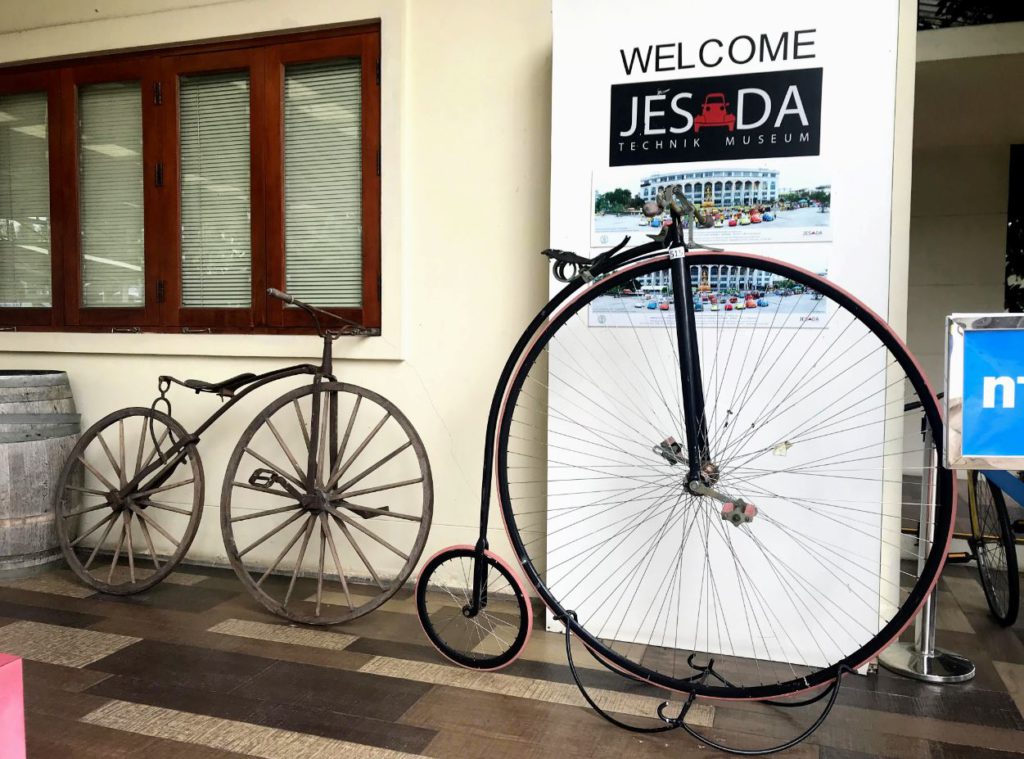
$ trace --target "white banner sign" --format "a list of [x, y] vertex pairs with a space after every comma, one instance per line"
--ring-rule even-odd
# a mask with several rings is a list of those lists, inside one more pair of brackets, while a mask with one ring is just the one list
[[[653, 0], [634, 6], [608, 0], [553, 0], [551, 246], [593, 256], [629, 237], [631, 246], [663, 233], [671, 200], [684, 198], [696, 207], [694, 240], [701, 244], [780, 259], [824, 276], [851, 291], [885, 319], [889, 293], [889, 256], [898, 18], [897, 0], [864, 0], [855, 10], [834, 3], [737, 0], [729, 4]], [[656, 273], [628, 289], [608, 293], [592, 303], [580, 329], [589, 330], [593, 356], [554, 344], [549, 349], [548, 437], [575, 441], [549, 450], [547, 557], [549, 588], [569, 581], [582, 597], [598, 572], [577, 581], [570, 577], [572, 546], [587, 531], [616, 530], [614, 509], [590, 510], [588, 519], [567, 525], [576, 496], [562, 479], [567, 466], [586, 466], [577, 455], [587, 406], [555, 379], [570, 377], [604, 378], [599, 361], [618, 360], [649, 370], [622, 410], [622, 436], [632, 435], [633, 408], [662, 402], [661, 367], [672, 365], [674, 344], [637, 327], [664, 327], [678, 301]], [[703, 266], [695, 275], [697, 327], [726, 318], [746, 319], [740, 338], [736, 356], [716, 390], [728, 394], [757, 374], [756, 355], [748, 366], [742, 345], [755, 342], [758, 313], [777, 314], [771, 324], [828, 327], [827, 305], [812, 292], [787, 290], [786, 281], [740, 267]], [[878, 520], [856, 535], [839, 524], [827, 525], [820, 539], [846, 545], [867, 563], [887, 560], [879, 552], [883, 481], [864, 479], [858, 495], [879, 504]], [[650, 554], [650, 583], [628, 590], [638, 609], [657, 608], [658, 577], [671, 561], [641, 544], [631, 531], [622, 538], [621, 557]], [[652, 636], [640, 614], [613, 629], [590, 632], [621, 640], [643, 642]], [[785, 345], [795, 363], [821, 331], [803, 330]], [[856, 443], [879, 455], [883, 441], [876, 426]], [[788, 655], [814, 659], [814, 641], [795, 639]], [[840, 376], [829, 383], [838, 405], [856, 380]], [[650, 445], [680, 432], [669, 421], [651, 433]], [[749, 402], [769, 406], [773, 400], [752, 381]], [[681, 648], [692, 631], [683, 619], [672, 633]], [[878, 611], [864, 607], [856, 623], [875, 627]], [[613, 496], [589, 491], [589, 501], [615, 503]], [[666, 212], [650, 218], [643, 211], [659, 201]], [[796, 571], [818, 571], [795, 556]], [[732, 560], [724, 550], [707, 558], [711, 562]], [[715, 355], [712, 333], [701, 349]], [[815, 455], [833, 455], [824, 443]], [[618, 397], [621, 389], [609, 387], [607, 395]], [[881, 379], [884, 365], [871, 370]]]

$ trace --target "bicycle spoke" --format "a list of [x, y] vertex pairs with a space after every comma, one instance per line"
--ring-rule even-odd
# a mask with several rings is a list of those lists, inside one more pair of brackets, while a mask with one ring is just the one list
[[148, 496], [187, 485], [196, 482], [194, 477], [179, 482], [167, 484], [154, 488], [136, 491], [133, 497], [143, 497]]
[[81, 456], [77, 458], [89, 471], [107, 487], [112, 491], [117, 491], [120, 489], [111, 483]]
[[180, 541], [176, 539], [150, 515], [146, 515], [142, 509], [133, 504], [129, 504], [129, 508], [133, 511], [140, 521], [143, 521], [148, 523], [176, 548], [180, 547]]
[[69, 543], [73, 547], [75, 546], [84, 539], [92, 534], [102, 527], [105, 523], [116, 518], [117, 514], [112, 512], [94, 525], [86, 532], [80, 535], [74, 540]]
[[113, 575], [117, 564], [120, 553], [124, 544], [127, 531], [127, 525], [123, 518], [122, 519], [121, 532], [112, 557], [108, 574], [107, 579], [108, 584], [112, 583], [113, 579]]
[[83, 514], [88, 513], [107, 508], [110, 508], [110, 504], [106, 501], [98, 505], [79, 509], [62, 515], [63, 518], [66, 519]]
[[313, 531], [314, 521], [313, 517], [308, 517], [304, 527], [304, 532], [300, 549], [282, 605], [287, 607], [299, 573], [301, 569], [309, 539]]
[[138, 498], [137, 502], [142, 503], [149, 507], [172, 512], [188, 516], [193, 512], [186, 509], [165, 504], [161, 502], [157, 502], [149, 498]]
[[338, 480], [371, 442], [380, 430], [390, 418], [390, 413], [386, 413], [371, 431], [348, 459], [341, 465], [337, 471], [333, 473], [330, 479], [325, 485], [325, 489], [330, 489], [334, 488]]
[[295, 521], [304, 515], [304, 511], [299, 511], [283, 522], [274, 527], [253, 543], [243, 550], [238, 553], [239, 557], [244, 556], [252, 550], [257, 547]]
[[[320, 545], [316, 595], [315, 610], [315, 615], [320, 616], [323, 586], [326, 539], [322, 529], [323, 524], [321, 520], [320, 525], [321, 529], [319, 530], [320, 536]], [[313, 520], [311, 518], [311, 525]]]
[[372, 578], [381, 590], [385, 590], [385, 586], [381, 581], [375, 570], [354, 538], [348, 529], [347, 525], [337, 515], [333, 514], [332, 515], [340, 529], [360, 558], [362, 562], [369, 572]]
[[153, 561], [155, 570], [160, 570], [160, 562], [147, 524], [145, 520], [139, 519], [138, 522], [152, 561]]
[[106, 518], [102, 522], [98, 523], [97, 527], [105, 522], [107, 525], [103, 533], [84, 564], [83, 568], [87, 570], [98, 553], [100, 548], [106, 540], [116, 522], [116, 514], [113, 513]]
[[256, 582], [257, 587], [261, 586], [268, 576], [277, 568], [284, 557], [301, 537], [307, 534], [307, 524], [304, 523], [280, 552], [271, 565], [267, 568]]
[[301, 508], [301, 504], [295, 503], [284, 506], [261, 511], [250, 514], [246, 514], [234, 517], [231, 517], [231, 522], [238, 522], [290, 511]]
[[327, 512], [321, 512], [320, 519], [322, 532], [326, 536], [336, 571], [349, 608], [354, 608], [351, 597], [345, 574], [342, 568], [335, 542], [331, 530]]
[[330, 506], [326, 506], [326, 511], [337, 519], [339, 519], [363, 533], [378, 543], [394, 553], [404, 560], [408, 560], [409, 556], [386, 540], [377, 535], [363, 526], [355, 522], [340, 512], [335, 508]]
[[381, 467], [401, 453], [406, 450], [412, 445], [410, 440], [396, 448], [371, 466], [365, 469], [359, 474], [337, 487], [338, 491], [343, 494], [351, 487]]
[[136, 582], [135, 574], [134, 551], [133, 542], [131, 532], [131, 511], [123, 511], [125, 526], [125, 532], [127, 543], [127, 555], [129, 570], [129, 577], [132, 584]]
[[107, 492], [81, 487], [70, 485], [66, 485], [64, 489], [87, 494], [103, 497], [105, 498], [108, 494]]
[[407, 486], [422, 483], [424, 478], [418, 477], [416, 478], [363, 489], [356, 491], [350, 491], [343, 493], [346, 498], [358, 497], [359, 496]]
[[[298, 478], [301, 479], [305, 477], [302, 468], [272, 421], [269, 417], [266, 421], [267, 426], [270, 430], [293, 467]], [[300, 416], [300, 422], [304, 435], [307, 439], [307, 448], [309, 444], [307, 432]]]

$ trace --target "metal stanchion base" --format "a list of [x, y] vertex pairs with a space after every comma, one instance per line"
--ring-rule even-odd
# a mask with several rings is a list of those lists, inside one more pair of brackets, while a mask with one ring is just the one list
[[957, 683], [972, 679], [975, 675], [975, 665], [968, 659], [958, 654], [936, 648], [930, 656], [915, 649], [914, 644], [899, 642], [893, 644], [880, 655], [878, 660], [881, 665], [892, 672], [908, 677], [931, 683]]

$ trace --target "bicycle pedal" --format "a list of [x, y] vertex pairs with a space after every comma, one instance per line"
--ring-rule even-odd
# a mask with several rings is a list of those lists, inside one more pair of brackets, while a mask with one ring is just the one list
[[757, 508], [751, 503], [738, 499], [737, 501], [724, 503], [721, 510], [722, 519], [730, 522], [737, 527], [752, 522], [757, 513]]
[[269, 489], [271, 485], [279, 482], [280, 478], [276, 473], [268, 469], [258, 468], [252, 473], [248, 479], [248, 484], [263, 489]]
[[682, 447], [673, 437], [668, 437], [652, 449], [654, 453], [661, 455], [669, 464], [674, 466], [681, 461]]

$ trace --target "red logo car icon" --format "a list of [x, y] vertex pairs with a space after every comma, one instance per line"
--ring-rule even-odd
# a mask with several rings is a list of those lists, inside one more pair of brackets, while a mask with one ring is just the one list
[[702, 127], [717, 127], [726, 126], [729, 132], [734, 131], [736, 117], [727, 111], [730, 104], [726, 101], [724, 93], [710, 93], [705, 98], [701, 113], [694, 118], [694, 134], [698, 133]]

